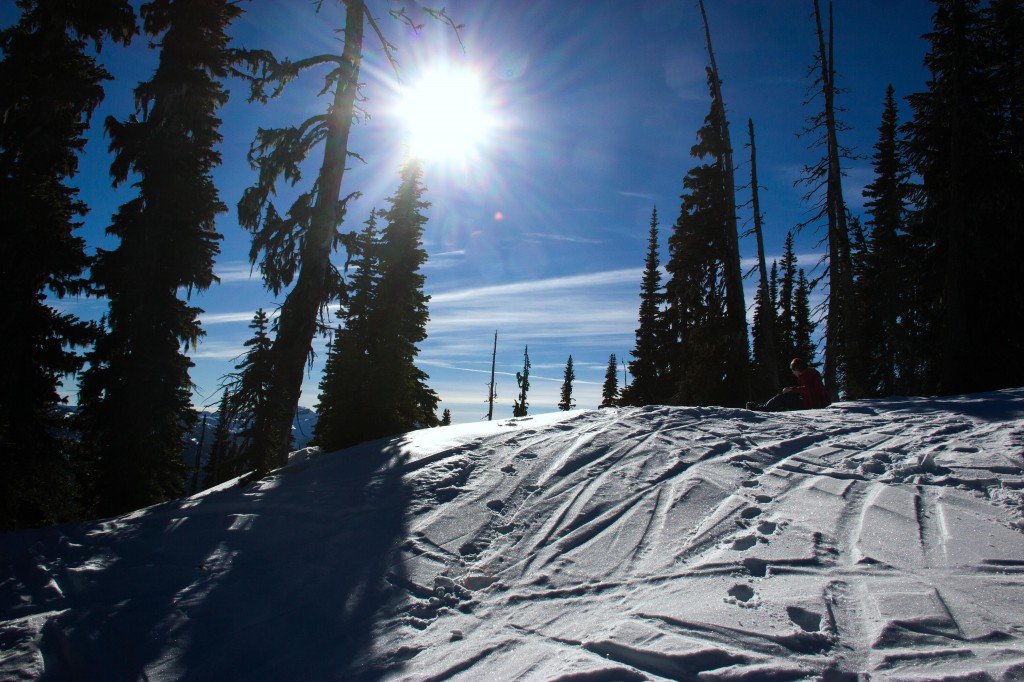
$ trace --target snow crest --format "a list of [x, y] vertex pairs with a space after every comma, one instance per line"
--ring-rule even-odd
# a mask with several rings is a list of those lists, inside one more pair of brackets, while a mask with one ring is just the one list
[[14, 679], [392, 679], [681, 680], [902, 679], [1023, 679], [1024, 663], [1024, 389], [943, 399], [901, 399], [841, 403], [817, 412], [770, 414], [731, 409], [656, 407], [582, 411], [427, 430], [322, 456], [297, 455], [290, 466], [248, 486], [230, 486], [114, 519], [0, 536], [0, 677]]

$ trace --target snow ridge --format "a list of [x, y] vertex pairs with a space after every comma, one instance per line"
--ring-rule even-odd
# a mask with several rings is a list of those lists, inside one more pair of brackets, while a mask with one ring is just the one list
[[288, 466], [249, 486], [227, 486], [114, 519], [0, 536], [0, 676], [4, 679], [338, 679], [735, 680], [858, 679], [1023, 679], [1024, 671], [1024, 389], [942, 399], [897, 399], [841, 403], [814, 413], [767, 414], [734, 409], [655, 407], [573, 412], [426, 430], [324, 456], [307, 449]]

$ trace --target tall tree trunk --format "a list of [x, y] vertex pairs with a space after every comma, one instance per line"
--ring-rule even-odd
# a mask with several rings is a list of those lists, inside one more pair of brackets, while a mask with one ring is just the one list
[[[852, 301], [853, 279], [845, 204], [842, 192], [840, 159], [834, 103], [835, 92], [833, 54], [833, 24], [830, 2], [829, 33], [827, 53], [818, 0], [813, 0], [818, 41], [826, 125], [827, 160], [826, 209], [828, 225], [827, 235], [829, 259], [829, 307], [826, 325], [825, 371], [824, 382], [829, 399], [834, 400], [839, 396], [838, 369], [841, 364], [848, 370], [847, 363], [856, 354], [850, 352], [852, 339], [848, 314]], [[856, 371], [847, 373], [847, 378], [856, 380]], [[857, 393], [856, 387], [847, 386], [848, 390]]]
[[267, 395], [274, 404], [267, 417], [269, 423], [258, 432], [268, 435], [268, 452], [262, 453], [265, 469], [284, 466], [287, 462], [292, 422], [298, 406], [302, 381], [329, 273], [329, 261], [338, 220], [340, 191], [348, 156], [348, 141], [353, 119], [361, 63], [365, 6], [361, 0], [347, 0], [343, 60], [348, 70], [336, 85], [325, 144], [323, 163], [317, 180], [318, 190], [310, 229], [304, 241], [301, 254], [302, 266], [293, 289], [282, 306], [278, 329], [273, 348], [275, 370]]
[[[768, 272], [766, 265], [761, 213], [759, 207], [759, 190], [757, 177], [756, 150], [753, 119], [748, 119], [748, 124], [750, 151], [752, 206], [754, 217], [754, 230], [756, 238], [758, 257], [759, 278], [761, 289], [770, 300]], [[766, 335], [765, 348], [766, 360], [764, 370], [769, 376], [769, 387], [776, 393], [779, 389], [779, 375], [777, 359], [778, 355], [776, 347], [776, 318], [774, 301], [771, 301], [763, 310], [768, 313], [762, 323]]]
[[706, 43], [712, 75], [712, 85], [715, 97], [723, 108], [722, 138], [724, 150], [720, 161], [724, 170], [725, 193], [728, 201], [726, 222], [723, 235], [726, 300], [731, 340], [730, 346], [731, 356], [729, 361], [733, 392], [732, 399], [740, 406], [749, 398], [748, 345], [746, 314], [738, 239], [737, 214], [735, 196], [734, 168], [728, 122], [724, 114], [725, 108], [720, 79], [713, 51], [711, 35], [703, 0], [698, 0], [705, 32]]

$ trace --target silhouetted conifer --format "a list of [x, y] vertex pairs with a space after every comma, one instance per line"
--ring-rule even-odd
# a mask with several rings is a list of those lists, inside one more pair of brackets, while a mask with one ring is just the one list
[[415, 429], [436, 426], [438, 395], [427, 386], [428, 375], [414, 364], [419, 352], [418, 344], [427, 338], [428, 307], [429, 297], [423, 292], [425, 277], [419, 270], [428, 259], [421, 243], [426, 218], [421, 212], [431, 204], [421, 199], [424, 189], [421, 183], [422, 171], [417, 162], [409, 161], [401, 171], [401, 183], [395, 195], [387, 200], [392, 205], [383, 215], [387, 222], [382, 234], [381, 273], [370, 326], [376, 336], [371, 356], [378, 385], [385, 391], [382, 413], [382, 435], [391, 435]]
[[78, 172], [78, 157], [93, 112], [103, 98], [103, 82], [111, 76], [89, 53], [89, 44], [99, 54], [104, 39], [127, 44], [136, 31], [134, 14], [128, 0], [95, 0], [86, 4], [50, 0], [22, 0], [17, 23], [0, 32], [0, 188], [0, 285], [3, 291], [5, 331], [0, 336], [0, 356], [5, 360], [0, 402], [0, 531], [64, 521], [79, 514], [77, 486], [81, 473], [59, 407], [64, 378], [82, 368], [83, 358], [73, 350], [92, 341], [96, 328], [73, 315], [59, 311], [49, 300], [83, 292], [87, 288], [81, 274], [87, 263], [83, 240], [74, 233], [88, 209], [68, 183]]
[[705, 33], [706, 50], [709, 58], [708, 81], [711, 92], [711, 113], [705, 121], [705, 127], [714, 127], [713, 134], [703, 138], [698, 147], [703, 146], [700, 157], [711, 155], [715, 158], [722, 187], [722, 231], [718, 237], [725, 299], [724, 325], [721, 331], [725, 338], [720, 347], [725, 365], [721, 378], [723, 403], [743, 406], [749, 398], [749, 345], [741, 263], [740, 259], [733, 154], [721, 80], [714, 53], [710, 28], [703, 0], [698, 1]]
[[335, 331], [325, 365], [317, 408], [318, 418], [314, 434], [314, 442], [328, 450], [333, 450], [368, 439], [374, 431], [370, 426], [372, 413], [383, 408], [378, 403], [385, 388], [376, 383], [371, 362], [371, 352], [377, 337], [372, 321], [380, 276], [380, 243], [377, 231], [377, 213], [374, 209], [350, 250], [349, 267], [353, 268], [346, 304], [338, 312], [341, 323]]
[[[335, 335], [328, 365], [321, 383], [316, 442], [329, 451], [368, 440], [437, 425], [437, 394], [427, 386], [428, 376], [415, 365], [419, 343], [426, 339], [429, 297], [423, 293], [424, 276], [419, 270], [428, 257], [422, 247], [422, 233], [426, 220], [421, 211], [430, 205], [422, 200], [421, 170], [416, 162], [409, 162], [401, 169], [401, 183], [395, 195], [388, 199], [391, 209], [371, 216], [362, 234], [350, 246], [357, 266], [347, 307], [341, 315], [344, 322]], [[378, 241], [376, 230], [377, 215], [387, 221]]]
[[914, 303], [927, 332], [918, 339], [920, 354], [928, 359], [925, 382], [927, 390], [950, 394], [1020, 385], [1024, 380], [1024, 341], [1019, 334], [1006, 332], [1024, 325], [1024, 305], [1008, 305], [999, 293], [1018, 290], [1017, 267], [1024, 237], [1020, 228], [1022, 172], [1020, 135], [1022, 86], [1020, 26], [1023, 22], [1021, 2], [994, 2], [988, 11], [980, 10], [977, 0], [936, 0], [932, 31], [926, 37], [931, 45], [924, 62], [931, 75], [925, 91], [908, 96], [913, 118], [905, 127], [907, 158], [910, 168], [922, 181], [919, 195], [913, 198], [920, 207], [908, 222], [910, 249], [915, 262]]
[[778, 297], [777, 301], [779, 334], [780, 338], [779, 362], [780, 378], [789, 373], [789, 362], [793, 358], [795, 350], [794, 335], [795, 322], [794, 303], [794, 296], [797, 280], [797, 257], [794, 250], [794, 233], [788, 232], [786, 238], [779, 268]]
[[813, 322], [810, 301], [810, 297], [813, 287], [808, 281], [802, 268], [798, 272], [797, 282], [794, 291], [793, 303], [794, 319], [792, 358], [803, 358], [809, 363], [814, 361], [816, 353], [816, 345], [813, 338], [817, 324]]
[[886, 92], [878, 138], [871, 159], [875, 177], [863, 190], [869, 233], [862, 274], [858, 281], [858, 313], [864, 337], [867, 375], [865, 383], [869, 395], [907, 394], [919, 370], [909, 358], [911, 339], [921, 333], [915, 327], [907, 283], [914, 281], [900, 265], [909, 262], [906, 240], [909, 186], [909, 174], [902, 156], [897, 106], [893, 87], [889, 85]]
[[560, 393], [560, 400], [558, 404], [559, 409], [566, 412], [576, 406], [576, 400], [572, 397], [573, 383], [575, 376], [571, 354], [568, 358], [565, 368]]
[[[231, 394], [229, 416], [233, 426], [238, 427], [238, 439], [234, 446], [232, 476], [259, 469], [266, 455], [258, 448], [268, 440], [258, 429], [267, 427], [267, 422], [258, 418], [271, 401], [269, 393], [275, 369], [269, 316], [261, 307], [255, 313], [249, 327], [252, 331], [252, 336], [244, 342], [245, 351], [240, 362], [236, 366], [229, 385]], [[287, 442], [291, 443], [290, 428]]]
[[529, 389], [529, 375], [531, 366], [528, 354], [528, 346], [524, 348], [524, 359], [523, 370], [516, 374], [517, 383], [520, 391], [518, 400], [514, 400], [513, 417], [525, 417], [528, 413], [527, 393]]
[[230, 479], [239, 474], [231, 457], [233, 452], [231, 426], [233, 419], [229, 392], [226, 388], [223, 392], [217, 415], [217, 424], [215, 428], [207, 460], [203, 469], [202, 489], [207, 489]]
[[606, 371], [604, 383], [602, 387], [602, 400], [599, 407], [615, 407], [619, 405], [618, 371], [616, 354], [612, 353], [610, 356]]
[[121, 206], [107, 232], [120, 241], [114, 250], [99, 249], [92, 271], [92, 282], [98, 293], [109, 299], [108, 328], [89, 355], [90, 367], [83, 377], [81, 395], [87, 435], [96, 457], [99, 510], [105, 514], [123, 512], [181, 495], [184, 472], [182, 458], [183, 440], [194, 422], [189, 371], [192, 363], [183, 352], [203, 335], [198, 320], [200, 309], [179, 298], [179, 292], [203, 291], [214, 282], [213, 265], [220, 237], [214, 226], [215, 215], [225, 211], [210, 174], [220, 162], [217, 110], [229, 97], [218, 82], [227, 75], [233, 58], [228, 49], [227, 27], [242, 12], [235, 3], [224, 0], [153, 0], [140, 8], [145, 30], [162, 50], [155, 76], [135, 89], [136, 114], [123, 122], [108, 117], [106, 127], [114, 157], [110, 170], [116, 185], [132, 180], [138, 196]]
[[[733, 203], [726, 191], [722, 158], [724, 111], [712, 88], [712, 105], [704, 125], [698, 132], [698, 141], [691, 150], [691, 156], [711, 161], [690, 170], [684, 178], [680, 214], [668, 243], [670, 256], [666, 266], [669, 276], [666, 286], [668, 329], [671, 339], [669, 343], [669, 370], [675, 389], [674, 403], [687, 405], [744, 405], [747, 399], [748, 368], [745, 360], [748, 354], [745, 324], [742, 339], [732, 332], [727, 291], [726, 261], [729, 253], [723, 240], [729, 224], [728, 215]], [[737, 376], [738, 366], [735, 359], [740, 353], [744, 357], [741, 376]]]
[[[346, 1], [342, 54], [321, 54], [295, 61], [279, 61], [266, 53], [256, 54], [251, 67], [259, 74], [253, 81], [252, 98], [263, 101], [278, 95], [305, 70], [328, 65], [323, 91], [332, 99], [325, 112], [311, 117], [296, 126], [260, 130], [249, 154], [260, 176], [256, 184], [245, 191], [238, 205], [239, 222], [254, 235], [249, 259], [258, 264], [266, 286], [276, 295], [291, 286], [280, 312], [279, 330], [274, 343], [275, 372], [269, 408], [257, 418], [268, 423], [257, 428], [267, 441], [257, 444], [267, 459], [262, 468], [286, 464], [291, 421], [297, 409], [303, 377], [321, 315], [329, 303], [344, 297], [344, 284], [330, 257], [342, 243], [347, 249], [355, 235], [339, 232], [348, 201], [356, 192], [343, 197], [341, 191], [349, 155], [349, 135], [353, 121], [364, 112], [357, 103], [363, 52], [364, 23], [374, 21], [363, 1]], [[293, 185], [301, 180], [303, 163], [322, 142], [323, 152], [318, 174], [310, 189], [299, 194], [283, 216], [271, 199], [281, 178]], [[432, 392], [407, 387], [418, 392], [419, 416], [429, 423], [437, 419], [424, 413], [431, 408]], [[384, 55], [394, 67], [393, 46], [378, 31]], [[443, 9], [428, 14], [459, 30]], [[392, 425], [408, 422], [409, 414], [383, 416]], [[408, 24], [413, 23], [403, 9], [391, 15]], [[412, 381], [421, 387], [427, 376], [422, 373]]]
[[635, 348], [631, 353], [634, 359], [629, 364], [629, 369], [633, 376], [633, 382], [623, 393], [622, 399], [625, 404], [640, 406], [665, 402], [671, 397], [672, 389], [667, 380], [665, 354], [668, 341], [664, 318], [661, 308], [664, 300], [658, 251], [658, 220], [656, 206], [652, 210], [648, 240], [648, 247], [641, 284], [639, 315], [639, 325], [635, 332], [636, 336]]

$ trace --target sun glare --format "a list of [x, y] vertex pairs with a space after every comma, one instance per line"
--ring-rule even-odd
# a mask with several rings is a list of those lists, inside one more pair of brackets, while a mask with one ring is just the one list
[[423, 75], [403, 91], [399, 105], [399, 114], [408, 135], [408, 142], [413, 155], [426, 161], [463, 161], [477, 153], [486, 142], [493, 126], [493, 118], [487, 107], [483, 86], [478, 76], [469, 70], [437, 69]]

